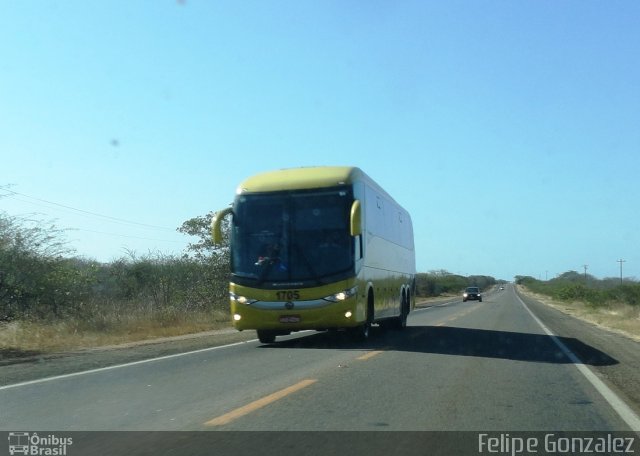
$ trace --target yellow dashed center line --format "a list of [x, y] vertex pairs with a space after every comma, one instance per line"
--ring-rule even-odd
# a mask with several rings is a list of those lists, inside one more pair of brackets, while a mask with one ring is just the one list
[[357, 359], [360, 360], [367, 360], [373, 357], [382, 353], [384, 352], [380, 350], [376, 350], [378, 351], [372, 351], [358, 357]]
[[316, 382], [316, 379], [305, 379], [300, 382], [276, 392], [264, 397], [232, 411], [203, 423], [206, 426], [219, 426], [227, 424], [239, 418], [268, 405], [291, 394]]
[[466, 310], [462, 311], [439, 322], [434, 324], [434, 326], [439, 327], [444, 326], [448, 323], [452, 322], [469, 314], [477, 310], [479, 308], [477, 307], [473, 307], [473, 308]]

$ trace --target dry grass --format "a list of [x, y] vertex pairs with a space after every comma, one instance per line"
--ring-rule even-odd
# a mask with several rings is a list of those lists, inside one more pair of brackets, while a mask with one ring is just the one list
[[640, 341], [640, 309], [639, 307], [617, 302], [611, 302], [604, 306], [595, 307], [580, 301], [568, 302], [554, 300], [548, 296], [540, 294], [534, 293], [523, 287], [518, 286], [518, 291], [562, 312], [589, 322], [605, 329], [623, 334], [637, 341]]
[[129, 316], [125, 319], [102, 318], [100, 322], [72, 320], [47, 323], [40, 322], [16, 321], [0, 324], [0, 352], [41, 352], [48, 353], [122, 344], [146, 340], [196, 333], [230, 327], [229, 314], [221, 311], [212, 312], [195, 312], [186, 314], [151, 318], [147, 315]]

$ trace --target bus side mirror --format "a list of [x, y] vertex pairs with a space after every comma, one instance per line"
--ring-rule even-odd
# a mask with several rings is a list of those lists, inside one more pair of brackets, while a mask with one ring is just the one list
[[223, 219], [230, 213], [232, 213], [232, 208], [229, 207], [215, 213], [211, 225], [211, 232], [213, 243], [216, 245], [221, 245], [223, 240], [222, 231], [222, 227], [221, 227]]
[[362, 226], [361, 205], [359, 200], [354, 200], [351, 207], [350, 218], [350, 232], [351, 236], [359, 236], [362, 232]]

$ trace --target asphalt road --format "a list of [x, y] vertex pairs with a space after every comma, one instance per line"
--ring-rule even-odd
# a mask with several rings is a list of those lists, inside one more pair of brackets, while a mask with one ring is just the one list
[[486, 295], [482, 303], [453, 301], [413, 312], [404, 331], [383, 330], [375, 326], [369, 342], [353, 343], [344, 334], [306, 332], [279, 339], [275, 344], [264, 345], [254, 340], [146, 361], [0, 387], [0, 429], [6, 431], [45, 429], [49, 431], [186, 431], [484, 431], [507, 432], [532, 431], [640, 431], [638, 381], [639, 344], [566, 317], [564, 322], [557, 312], [517, 296], [511, 284], [505, 290]]

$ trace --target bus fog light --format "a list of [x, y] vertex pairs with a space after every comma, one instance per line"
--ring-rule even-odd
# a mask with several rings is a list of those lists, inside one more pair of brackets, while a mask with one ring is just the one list
[[351, 318], [352, 317], [352, 313], [351, 311], [347, 311], [345, 314], [346, 319], [347, 318]]
[[242, 317], [238, 314], [234, 314], [233, 317], [234, 321], [240, 321]]

